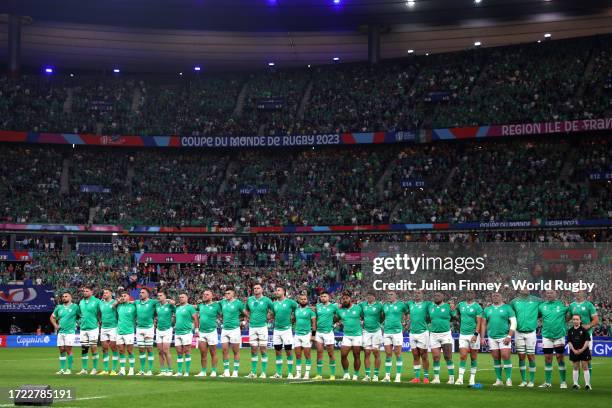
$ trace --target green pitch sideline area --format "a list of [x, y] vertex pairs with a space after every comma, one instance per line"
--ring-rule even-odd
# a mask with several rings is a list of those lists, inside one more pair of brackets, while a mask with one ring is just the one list
[[[612, 359], [596, 358], [593, 362], [592, 392], [571, 390], [571, 369], [567, 376], [570, 389], [562, 390], [558, 388], [558, 374], [555, 367], [552, 389], [529, 389], [515, 387], [520, 381], [517, 356], [513, 356], [513, 375], [514, 387], [490, 387], [495, 380], [491, 357], [485, 354], [480, 355], [477, 381], [484, 385], [484, 389], [471, 389], [466, 386], [408, 384], [413, 375], [411, 354], [404, 352], [404, 383], [367, 383], [338, 380], [342, 375], [339, 354], [336, 381], [319, 381], [258, 379], [252, 380], [242, 378], [250, 370], [250, 352], [244, 348], [241, 354], [241, 379], [212, 378], [142, 377], [55, 375], [59, 368], [57, 350], [50, 348], [27, 349], [0, 349], [0, 388], [15, 387], [25, 384], [49, 384], [56, 388], [67, 387], [74, 389], [76, 400], [55, 403], [60, 407], [174, 407], [181, 408], [195, 406], [236, 407], [320, 407], [324, 406], [347, 407], [471, 407], [535, 407], [539, 408], [586, 407], [609, 407], [612, 400]], [[539, 355], [536, 386], [543, 382], [544, 372], [543, 358]], [[192, 353], [192, 375], [200, 371], [199, 352]], [[75, 350], [73, 372], [80, 370], [80, 350]], [[274, 375], [275, 368], [272, 349], [269, 355], [268, 375]], [[441, 382], [447, 381], [446, 364], [442, 363]], [[0, 406], [8, 406], [6, 396], [2, 396]], [[324, 374], [328, 375], [326, 357]], [[455, 355], [455, 367], [460, 359]]]

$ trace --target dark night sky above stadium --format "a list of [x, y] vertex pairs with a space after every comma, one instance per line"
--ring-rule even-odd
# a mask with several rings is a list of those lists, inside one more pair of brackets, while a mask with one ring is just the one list
[[34, 21], [46, 21], [151, 28], [204, 30], [261, 31], [308, 30], [350, 30], [369, 23], [392, 25], [413, 23], [437, 25], [456, 23], [464, 20], [513, 21], [528, 18], [544, 13], [560, 13], [566, 15], [582, 15], [600, 12], [611, 5], [608, 0], [485, 0], [476, 6], [473, 0], [417, 0], [418, 6], [410, 9], [404, 0], [86, 0], [2, 0], [0, 7], [0, 12], [12, 12], [33, 17]]

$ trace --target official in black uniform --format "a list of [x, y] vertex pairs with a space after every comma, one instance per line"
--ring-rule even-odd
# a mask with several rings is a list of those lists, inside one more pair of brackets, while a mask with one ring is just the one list
[[585, 390], [591, 390], [590, 379], [590, 373], [588, 369], [588, 363], [591, 359], [591, 354], [589, 348], [589, 342], [591, 341], [591, 337], [588, 331], [581, 325], [581, 319], [579, 315], [573, 315], [572, 319], [573, 325], [568, 331], [567, 336], [567, 340], [569, 345], [570, 355], [570, 359], [573, 363], [573, 389], [579, 389], [579, 374], [580, 366], [582, 366], [583, 373], [585, 384]]

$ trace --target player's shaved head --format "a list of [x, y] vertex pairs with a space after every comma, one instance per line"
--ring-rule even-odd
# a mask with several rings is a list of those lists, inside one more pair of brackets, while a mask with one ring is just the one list
[[70, 303], [72, 298], [72, 294], [66, 291], [62, 293], [61, 298], [62, 303]]
[[298, 297], [298, 304], [303, 307], [307, 306], [308, 304], [308, 300], [306, 295], [304, 294], [300, 294]]
[[441, 292], [435, 292], [434, 295], [434, 302], [437, 304], [439, 304], [443, 302], [444, 300], [444, 294]]
[[187, 293], [183, 292], [179, 294], [179, 302], [182, 306], [183, 305], [187, 304], [188, 300], [188, 296]]
[[467, 291], [466, 294], [466, 299], [470, 302], [474, 301], [476, 297], [476, 293], [473, 291]]

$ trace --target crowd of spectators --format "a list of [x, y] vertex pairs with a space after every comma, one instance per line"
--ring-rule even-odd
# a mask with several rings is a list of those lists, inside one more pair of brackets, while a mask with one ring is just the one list
[[[102, 148], [0, 145], [0, 192], [5, 198], [0, 208], [0, 221], [28, 223], [58, 223], [227, 227], [341, 225], [371, 225], [407, 223], [610, 219], [612, 215], [612, 190], [608, 179], [612, 163], [610, 138], [605, 136], [554, 137], [396, 145], [284, 149], [199, 151], [106, 149]], [[84, 186], [101, 188], [97, 192], [83, 191]]]
[[[365, 64], [337, 64], [289, 70], [272, 68], [266, 72], [246, 74], [198, 74], [190, 77], [135, 77], [117, 75], [97, 78], [26, 77], [16, 80], [0, 77], [0, 129], [44, 132], [161, 135], [273, 135], [410, 130], [420, 128], [464, 126], [596, 118], [605, 116], [611, 108], [612, 76], [612, 36], [601, 36], [470, 50], [446, 54], [416, 55], [371, 66]], [[279, 106], [263, 108], [260, 101], [271, 98], [279, 101]]]

